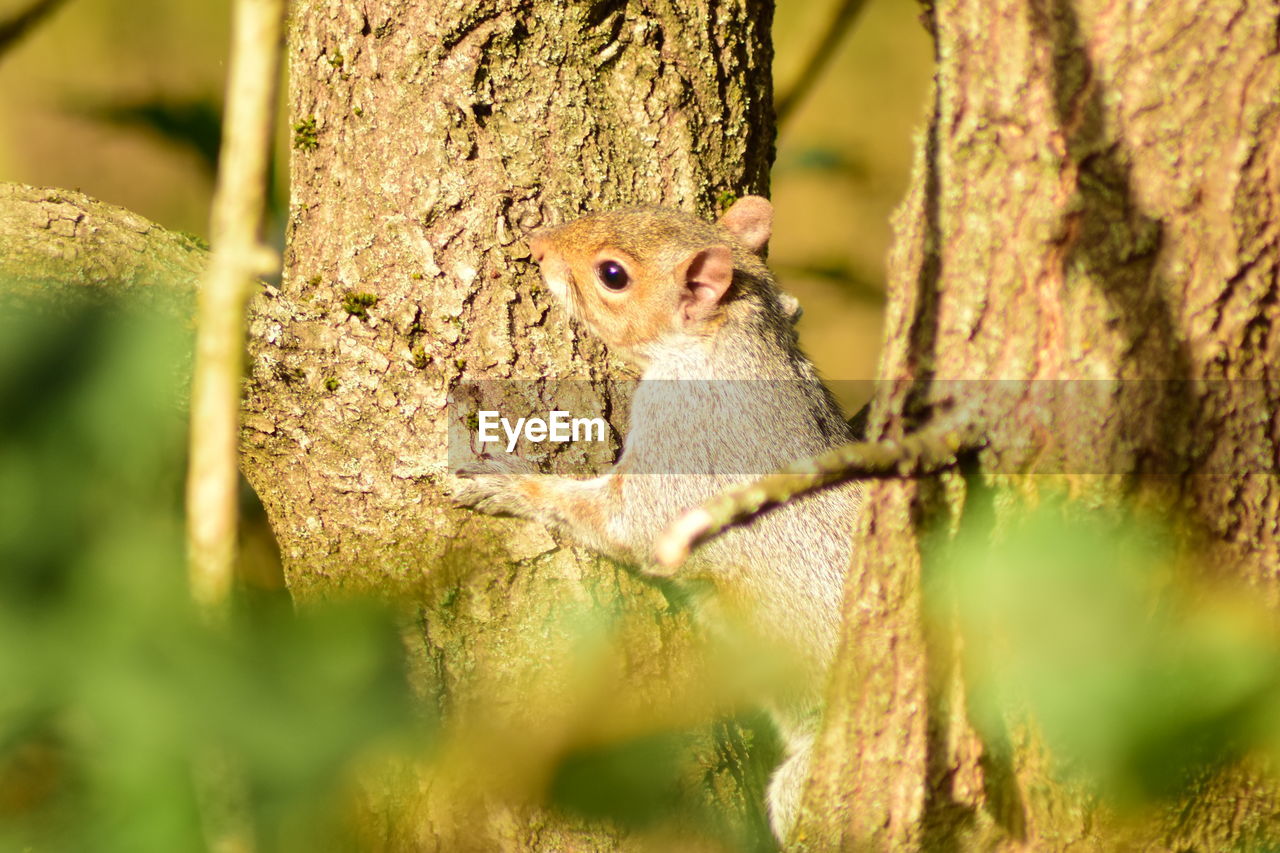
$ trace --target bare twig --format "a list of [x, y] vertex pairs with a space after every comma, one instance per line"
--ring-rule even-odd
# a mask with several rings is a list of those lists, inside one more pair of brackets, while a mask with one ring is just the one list
[[833, 56], [835, 51], [865, 5], [866, 0], [841, 0], [829, 24], [790, 89], [775, 102], [775, 120], [777, 125], [781, 126], [798, 105], [806, 96], [820, 77]]
[[694, 546], [769, 507], [787, 502], [803, 494], [842, 481], [862, 477], [910, 477], [931, 473], [954, 465], [959, 454], [981, 445], [975, 429], [944, 422], [899, 440], [848, 443], [812, 458], [800, 461], [779, 472], [725, 492], [699, 507], [688, 511], [671, 523], [659, 538], [655, 548], [655, 558], [660, 566], [670, 571], [682, 565]]
[[[230, 70], [219, 171], [212, 212], [212, 257], [199, 294], [196, 352], [191, 405], [190, 466], [187, 488], [187, 523], [192, 596], [205, 615], [215, 621], [225, 613], [231, 585], [236, 549], [240, 388], [245, 340], [245, 303], [254, 278], [278, 267], [278, 257], [260, 241], [266, 204], [285, 0], [237, 0], [234, 10]], [[209, 849], [218, 853], [252, 853], [255, 845], [247, 785], [234, 760], [214, 746], [195, 769], [195, 783]]]
[[38, 24], [63, 4], [66, 0], [35, 0], [30, 5], [8, 18], [0, 22], [0, 57], [11, 49]]
[[237, 514], [238, 432], [245, 329], [245, 302], [254, 278], [278, 266], [278, 257], [260, 242], [266, 199], [284, 16], [284, 0], [236, 0], [220, 169], [212, 211], [212, 258], [199, 295], [197, 339], [191, 410], [190, 467], [187, 489], [188, 541], [192, 595], [206, 611], [217, 611], [229, 597], [235, 553]]

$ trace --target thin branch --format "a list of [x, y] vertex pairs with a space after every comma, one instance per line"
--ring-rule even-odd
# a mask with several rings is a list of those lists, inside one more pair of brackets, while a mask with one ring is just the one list
[[[278, 268], [279, 258], [260, 241], [266, 205], [286, 0], [237, 0], [234, 10], [229, 79], [218, 180], [212, 210], [212, 258], [199, 295], [192, 397], [187, 509], [190, 586], [197, 605], [212, 622], [226, 614], [236, 554], [239, 412], [245, 341], [245, 306], [254, 278]], [[252, 853], [255, 843], [247, 783], [232, 758], [214, 748], [195, 768], [195, 781], [208, 847], [216, 853]]]
[[842, 0], [830, 23], [790, 89], [775, 102], [775, 121], [780, 127], [810, 91], [825, 70], [840, 43], [866, 4], [866, 0]]
[[18, 43], [38, 24], [63, 4], [66, 0], [35, 0], [27, 8], [0, 22], [0, 56], [4, 55]]
[[933, 425], [900, 440], [849, 443], [814, 457], [797, 462], [785, 469], [748, 484], [726, 491], [701, 506], [686, 512], [667, 527], [655, 546], [655, 558], [660, 566], [671, 572], [684, 563], [694, 546], [718, 534], [731, 525], [745, 520], [772, 506], [782, 504], [808, 492], [846, 480], [867, 477], [913, 477], [932, 473], [953, 466], [961, 453], [980, 447], [982, 443], [974, 429], [949, 423]]
[[212, 258], [200, 292], [191, 410], [190, 467], [187, 488], [187, 513], [190, 583], [195, 601], [208, 612], [218, 612], [226, 602], [231, 586], [236, 541], [239, 410], [245, 341], [245, 303], [254, 278], [278, 267], [279, 259], [260, 240], [265, 210], [284, 16], [284, 0], [237, 0], [234, 12], [230, 70], [219, 174], [212, 211]]

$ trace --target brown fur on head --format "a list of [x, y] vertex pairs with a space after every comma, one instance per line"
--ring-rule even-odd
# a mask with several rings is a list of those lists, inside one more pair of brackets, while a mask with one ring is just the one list
[[772, 292], [772, 280], [760, 256], [771, 234], [772, 208], [766, 199], [749, 195], [736, 202], [715, 224], [686, 213], [666, 208], [635, 208], [589, 215], [566, 224], [537, 232], [530, 238], [530, 250], [553, 294], [600, 339], [629, 361], [644, 364], [644, 347], [670, 334], [704, 334], [720, 325], [727, 305], [749, 296]]

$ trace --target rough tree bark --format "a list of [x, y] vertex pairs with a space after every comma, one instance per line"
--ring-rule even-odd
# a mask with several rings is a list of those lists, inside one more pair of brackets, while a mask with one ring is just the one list
[[[416, 618], [406, 629], [425, 702], [437, 704], [447, 720], [499, 721], [482, 736], [459, 739], [478, 754], [459, 758], [456, 775], [475, 774], [466, 791], [452, 790], [439, 778], [421, 780], [418, 801], [400, 791], [383, 836], [366, 842], [394, 849], [617, 849], [628, 844], [622, 832], [550, 814], [539, 809], [549, 758], [571, 745], [577, 716], [626, 717], [622, 708], [656, 700], [669, 659], [688, 644], [688, 620], [656, 586], [588, 555], [565, 549], [531, 524], [478, 517], [452, 508], [445, 494], [447, 394], [463, 379], [591, 379], [606, 411], [616, 370], [596, 343], [579, 335], [539, 289], [521, 237], [533, 228], [594, 208], [653, 202], [714, 213], [719, 197], [766, 190], [772, 151], [770, 0], [676, 0], [651, 4], [463, 0], [459, 3], [303, 0], [293, 5], [290, 45], [293, 152], [288, 244], [283, 284], [254, 306], [244, 448], [246, 473], [265, 504], [281, 546], [289, 587], [299, 601], [368, 590], [415, 602]], [[573, 614], [589, 606], [619, 611], [628, 655], [607, 702], [583, 706], [561, 662], [573, 660]], [[708, 770], [729, 808], [758, 815], [758, 791], [704, 744]], [[538, 732], [521, 741], [511, 730]]]
[[193, 238], [164, 230], [136, 213], [91, 199], [80, 192], [0, 183], [0, 276], [9, 294], [19, 287], [44, 288], [65, 286], [92, 287], [111, 292], [128, 292], [131, 298], [143, 298], [146, 290], [164, 291], [166, 305], [174, 289], [191, 294], [208, 260], [206, 248]]
[[[930, 392], [948, 379], [1085, 380], [1104, 378], [1207, 381], [1115, 383], [1088, 420], [1049, 420], [1032, 387], [986, 426], [992, 445], [979, 459], [986, 482], [1001, 491], [1036, 489], [1035, 481], [1004, 475], [1037, 470], [1115, 474], [1066, 478], [1074, 491], [1105, 502], [1138, 488], [1171, 506], [1200, 534], [1201, 562], [1250, 585], [1273, 609], [1280, 605], [1276, 463], [1280, 223], [1280, 3], [1237, 0], [956, 0], [928, 5], [939, 57], [931, 116], [918, 145], [913, 185], [896, 221], [882, 378], [898, 381], [877, 399], [871, 434], [898, 436], [927, 418]], [[928, 484], [885, 482], [872, 487], [846, 595], [845, 645], [835, 673], [824, 736], [796, 841], [802, 849], [1112, 849], [1207, 850], [1250, 849], [1278, 833], [1276, 784], [1236, 767], [1205, 779], [1184, 799], [1141, 824], [1120, 827], [1102, 805], [1053, 781], [1032, 739], [1020, 743], [1011, 762], [998, 760], [969, 727], [954, 636], [926, 629], [921, 612], [922, 536], [937, 500]]]

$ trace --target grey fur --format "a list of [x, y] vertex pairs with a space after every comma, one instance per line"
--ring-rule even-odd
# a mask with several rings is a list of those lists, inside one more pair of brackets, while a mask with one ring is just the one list
[[[797, 345], [793, 326], [799, 303], [779, 291], [763, 261], [734, 241], [727, 229], [676, 212], [645, 210], [596, 215], [591, 221], [596, 231], [613, 216], [631, 241], [625, 248], [633, 257], [658, 255], [673, 265], [692, 242], [720, 241], [734, 246], [734, 281], [721, 307], [721, 321], [712, 331], [671, 328], [635, 353], [645, 369], [633, 400], [630, 425], [619, 462], [605, 475], [587, 481], [530, 473], [509, 462], [480, 462], [461, 472], [454, 496], [458, 503], [487, 512], [509, 514], [539, 521], [593, 550], [647, 570], [653, 568], [652, 554], [657, 537], [675, 517], [732, 487], [853, 439], [841, 411]], [[862, 499], [859, 485], [848, 484], [803, 497], [728, 531], [697, 550], [675, 579], [708, 578], [746, 603], [759, 635], [797, 653], [801, 677], [763, 700], [782, 735], [786, 755], [770, 781], [768, 798], [771, 826], [784, 839], [795, 822], [822, 711], [826, 675], [836, 651], [844, 577], [852, 554], [851, 529]], [[604, 527], [568, 512], [560, 498], [586, 497], [591, 507], [604, 507]], [[519, 487], [530, 478], [557, 499], [534, 506]], [[576, 315], [583, 309], [570, 287], [565, 302]], [[717, 618], [714, 606], [705, 610], [703, 622], [715, 629]], [[639, 227], [657, 216], [660, 227]]]

